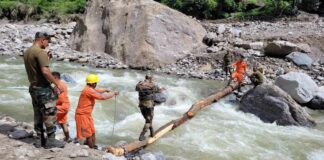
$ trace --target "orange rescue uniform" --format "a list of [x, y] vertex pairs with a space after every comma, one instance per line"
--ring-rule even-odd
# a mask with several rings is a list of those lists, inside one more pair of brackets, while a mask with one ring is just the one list
[[80, 96], [78, 104], [76, 111], [76, 115], [75, 115], [77, 134], [77, 139], [80, 140], [91, 136], [95, 133], [94, 122], [92, 117], [92, 113], [95, 103], [95, 99], [102, 100], [110, 99], [109, 98], [102, 95], [96, 90], [90, 87], [91, 86], [86, 86], [83, 90]]
[[236, 68], [235, 72], [232, 73], [231, 77], [232, 79], [236, 79], [239, 83], [243, 81], [243, 76], [246, 71], [247, 65], [244, 61], [240, 60], [239, 60], [235, 62], [231, 65]]
[[[59, 79], [59, 84], [63, 87], [63, 91], [60, 95], [59, 93], [58, 100], [56, 102], [56, 106], [58, 110], [57, 115], [57, 122], [60, 124], [66, 124], [68, 119], [67, 116], [70, 106], [70, 102], [68, 96], [68, 92], [66, 84], [60, 80]], [[57, 89], [56, 87], [55, 89]]]

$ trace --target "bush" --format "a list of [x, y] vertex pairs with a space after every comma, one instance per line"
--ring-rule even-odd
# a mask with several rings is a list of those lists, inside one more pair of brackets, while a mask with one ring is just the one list
[[180, 11], [184, 13], [201, 19], [202, 18], [213, 18], [216, 12], [217, 6], [217, 0], [161, 0], [160, 2]]
[[[294, 8], [293, 3], [294, 0], [247, 0], [243, 1], [231, 0], [155, 0], [161, 3], [165, 4], [172, 8], [176, 9], [184, 13], [198, 18], [199, 19], [213, 19], [223, 17], [228, 17], [232, 13], [238, 13], [235, 15], [244, 16], [279, 16], [284, 15], [291, 14]], [[258, 1], [262, 1], [265, 5], [264, 7], [255, 8]]]

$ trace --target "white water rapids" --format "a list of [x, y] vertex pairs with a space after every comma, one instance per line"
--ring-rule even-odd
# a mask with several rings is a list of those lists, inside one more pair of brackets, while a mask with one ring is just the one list
[[[286, 127], [264, 123], [255, 116], [238, 111], [237, 105], [223, 100], [197, 113], [196, 117], [169, 133], [146, 149], [154, 151], [162, 151], [168, 159], [210, 160], [221, 159], [254, 159], [271, 160], [275, 159], [296, 160], [324, 160], [324, 112], [316, 111], [311, 111], [311, 115], [319, 125], [314, 128], [308, 128], [292, 126]], [[119, 70], [96, 69], [70, 63], [54, 62], [51, 66], [53, 70], [70, 75], [77, 83], [68, 85], [71, 104], [68, 120], [72, 137], [76, 137], [74, 115], [80, 93], [85, 84], [84, 80], [89, 71], [99, 74], [100, 80], [99, 87], [106, 87], [122, 91], [117, 99], [117, 111], [115, 133], [111, 138], [114, 118], [114, 98], [107, 101], [97, 101], [93, 114], [95, 120], [96, 134], [99, 145], [113, 144], [121, 140], [131, 142], [137, 139], [142, 129], [144, 121], [137, 107], [138, 103], [137, 94], [134, 90], [136, 83], [144, 78], [145, 73], [131, 70]], [[224, 84], [216, 81], [182, 79], [164, 75], [156, 75], [155, 79], [158, 84], [167, 88], [168, 102], [155, 108], [154, 126], [155, 129], [172, 120], [180, 117], [197, 100], [224, 86]], [[32, 122], [33, 116], [31, 101], [28, 91], [28, 82], [23, 63], [20, 57], [15, 60], [5, 57], [0, 57], [0, 113], [9, 115], [20, 121]]]

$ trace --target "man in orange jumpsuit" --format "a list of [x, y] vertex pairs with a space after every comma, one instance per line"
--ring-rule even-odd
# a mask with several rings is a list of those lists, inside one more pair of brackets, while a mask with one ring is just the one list
[[77, 138], [78, 140], [82, 140], [86, 138], [85, 144], [86, 144], [91, 148], [96, 148], [96, 144], [95, 131], [94, 124], [92, 116], [92, 112], [95, 104], [95, 100], [106, 100], [111, 98], [119, 94], [117, 91], [111, 91], [103, 89], [95, 89], [99, 80], [98, 76], [93, 74], [89, 74], [86, 79], [87, 84], [83, 90], [80, 96], [78, 104], [76, 111], [75, 120], [76, 120]]
[[[67, 124], [67, 116], [70, 106], [70, 102], [68, 96], [68, 92], [66, 84], [62, 81], [61, 80], [61, 76], [59, 72], [52, 72], [52, 74], [54, 77], [59, 83], [63, 88], [63, 92], [59, 93], [58, 99], [56, 102], [56, 106], [58, 110], [57, 115], [56, 113], [57, 122], [59, 123], [63, 130], [65, 137], [64, 141], [68, 142], [72, 142], [71, 141], [69, 134], [69, 130]], [[54, 88], [55, 93], [56, 92], [58, 91], [57, 88]]]
[[246, 73], [247, 65], [245, 61], [245, 57], [242, 55], [240, 55], [240, 59], [235, 62], [230, 66], [235, 67], [235, 71], [232, 73], [231, 78], [228, 84], [229, 86], [231, 82], [234, 78], [239, 84], [238, 92], [239, 90], [240, 92], [240, 87], [242, 83], [244, 78], [244, 74]]

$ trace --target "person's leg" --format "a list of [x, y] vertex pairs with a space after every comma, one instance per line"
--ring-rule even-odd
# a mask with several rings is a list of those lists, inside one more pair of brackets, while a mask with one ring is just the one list
[[47, 137], [48, 137], [46, 144], [46, 148], [51, 148], [55, 147], [62, 148], [66, 145], [65, 144], [63, 141], [60, 141], [55, 139], [56, 125], [56, 117], [57, 109], [55, 103], [55, 101], [51, 101], [47, 103], [46, 103], [42, 109], [43, 118], [46, 128]]
[[39, 147], [45, 146], [46, 142], [45, 136], [44, 133], [45, 131], [43, 125], [43, 118], [42, 113], [40, 109], [41, 108], [38, 104], [36, 95], [33, 94], [32, 91], [30, 93], [32, 101], [34, 116], [34, 129], [36, 132], [38, 138], [39, 138], [34, 144], [36, 148], [41, 148]]
[[241, 92], [241, 86], [243, 82], [243, 77], [244, 79], [243, 74], [237, 74], [237, 77], [236, 77], [239, 84], [238, 89], [239, 92]]
[[153, 137], [154, 136], [153, 123], [154, 112], [154, 108], [152, 107], [153, 108], [149, 108], [148, 116], [147, 117], [149, 125], [150, 135], [150, 137]]
[[95, 144], [93, 140], [95, 139], [93, 139], [94, 135], [91, 136], [86, 138], [86, 140], [85, 144], [89, 146], [89, 148], [94, 148], [95, 146]]
[[145, 134], [149, 128], [149, 126], [147, 116], [147, 108], [142, 107], [141, 109], [140, 107], [141, 111], [141, 112], [145, 120], [145, 123], [139, 138], [140, 142], [141, 141], [145, 139]]
[[65, 139], [63, 139], [67, 142], [70, 142], [69, 130], [67, 124], [66, 123], [64, 124], [60, 124], [61, 128], [62, 127], [65, 137]]

